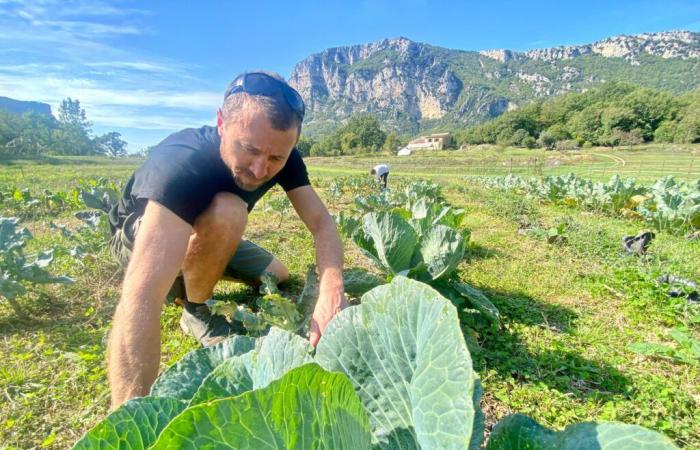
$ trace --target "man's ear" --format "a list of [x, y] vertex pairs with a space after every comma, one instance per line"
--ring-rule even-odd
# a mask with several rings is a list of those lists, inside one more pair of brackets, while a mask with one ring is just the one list
[[219, 136], [221, 136], [223, 132], [224, 122], [222, 110], [219, 108], [217, 111], [217, 129]]

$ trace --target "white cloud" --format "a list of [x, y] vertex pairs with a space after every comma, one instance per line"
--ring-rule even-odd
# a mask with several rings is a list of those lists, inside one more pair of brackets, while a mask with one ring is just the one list
[[101, 62], [86, 63], [85, 65], [89, 67], [100, 68], [106, 68], [123, 69], [136, 70], [148, 72], [172, 72], [174, 69], [163, 64], [141, 61], [99, 61]]
[[[170, 117], [179, 114], [177, 124], [171, 123], [161, 126], [165, 128], [176, 128], [181, 125], [182, 118], [208, 116], [212, 114], [222, 101], [222, 94], [216, 91], [196, 90], [138, 89], [122, 89], [108, 83], [86, 78], [62, 78], [54, 76], [42, 76], [37, 73], [31, 74], [27, 72], [21, 75], [4, 75], [0, 67], [0, 95], [8, 95], [16, 99], [41, 101], [51, 104], [54, 109], [67, 97], [80, 100], [91, 121], [107, 126], [111, 123], [124, 123], [125, 110], [129, 108], [139, 108], [128, 111], [134, 128], [139, 128], [140, 114], [145, 114], [143, 122], [145, 128], [153, 128], [154, 121], [147, 111], [156, 110], [163, 113], [162, 117]], [[29, 65], [30, 72], [37, 70], [37, 66]]]
[[137, 141], [146, 135], [154, 136], [158, 133], [211, 123], [222, 100], [223, 90], [209, 90], [209, 84], [194, 77], [196, 67], [177, 61], [152, 56], [120, 45], [121, 39], [150, 32], [143, 20], [151, 13], [143, 10], [124, 7], [124, 2], [110, 3], [105, 1], [71, 0], [36, 0], [29, 2], [14, 0], [0, 0], [0, 95], [23, 100], [41, 101], [50, 104], [55, 114], [63, 99], [69, 97], [79, 100], [96, 129], [105, 130], [116, 129], [131, 133]]

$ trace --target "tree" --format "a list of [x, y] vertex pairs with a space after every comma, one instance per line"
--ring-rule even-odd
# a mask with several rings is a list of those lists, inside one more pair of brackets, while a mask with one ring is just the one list
[[302, 156], [309, 156], [311, 148], [316, 142], [313, 138], [310, 138], [305, 136], [301, 136], [296, 146], [297, 150], [301, 153]]
[[157, 146], [153, 145], [141, 149], [134, 155], [140, 158], [147, 159], [156, 147]]
[[386, 133], [381, 130], [378, 120], [370, 114], [365, 113], [352, 115], [347, 125], [341, 129], [340, 135], [350, 132], [357, 136], [359, 146], [366, 150], [377, 151], [382, 147], [386, 138]]
[[339, 137], [340, 144], [341, 154], [351, 154], [356, 149], [360, 147], [360, 139], [354, 132], [350, 131], [344, 131]]
[[68, 124], [62, 124], [56, 129], [52, 131], [51, 138], [53, 151], [59, 154], [68, 155], [88, 155], [97, 153], [95, 144], [83, 129], [76, 125]]
[[397, 152], [399, 149], [405, 145], [405, 140], [401, 139], [401, 138], [398, 134], [394, 132], [390, 132], [386, 137], [382, 148], [386, 151], [393, 153]]
[[69, 97], [63, 100], [58, 110], [59, 122], [62, 124], [67, 124], [76, 126], [84, 130], [87, 135], [91, 130], [91, 124], [88, 120], [84, 109], [82, 108], [78, 99], [73, 100]]
[[126, 149], [127, 143], [121, 139], [121, 134], [117, 132], [110, 132], [101, 136], [100, 136], [95, 139], [97, 146], [100, 150], [100, 152], [112, 157], [123, 157], [127, 155]]
[[676, 132], [678, 127], [678, 123], [674, 121], [663, 121], [655, 131], [654, 136], [654, 141], [656, 142], [673, 143], [675, 138]]
[[79, 100], [72, 100], [70, 97], [62, 101], [59, 110], [59, 127], [52, 134], [53, 147], [56, 152], [60, 154], [73, 155], [87, 155], [100, 153], [100, 150], [94, 141], [90, 138], [91, 128], [91, 124], [87, 119], [84, 109], [81, 106]]
[[537, 143], [542, 147], [550, 150], [554, 149], [557, 142], [556, 138], [551, 132], [547, 130], [542, 132], [539, 137]]

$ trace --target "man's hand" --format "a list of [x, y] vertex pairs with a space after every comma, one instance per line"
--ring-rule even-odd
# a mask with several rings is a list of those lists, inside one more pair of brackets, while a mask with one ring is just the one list
[[312, 317], [310, 323], [310, 330], [309, 339], [311, 344], [315, 347], [318, 343], [322, 334], [330, 320], [340, 311], [348, 306], [348, 304], [341, 289], [340, 295], [336, 292], [325, 295], [321, 292]]

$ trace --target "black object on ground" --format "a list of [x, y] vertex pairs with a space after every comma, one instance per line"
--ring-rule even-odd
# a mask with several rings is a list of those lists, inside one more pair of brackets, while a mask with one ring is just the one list
[[700, 294], [698, 291], [698, 283], [674, 275], [666, 274], [657, 278], [658, 282], [673, 285], [666, 294], [675, 298], [686, 296], [689, 301], [698, 302], [700, 301]]
[[642, 255], [646, 254], [648, 248], [652, 240], [656, 237], [654, 233], [650, 231], [644, 231], [635, 236], [624, 236], [622, 239], [622, 244], [623, 248], [626, 252], [631, 254]]

